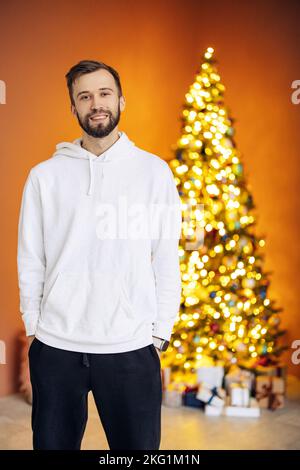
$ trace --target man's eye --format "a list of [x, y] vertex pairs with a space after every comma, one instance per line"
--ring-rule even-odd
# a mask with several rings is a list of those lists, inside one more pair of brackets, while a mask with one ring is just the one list
[[[87, 95], [83, 95], [81, 98], [81, 100], [85, 100], [89, 98], [89, 96]], [[103, 96], [109, 95], [109, 93], [103, 92], [100, 94]]]

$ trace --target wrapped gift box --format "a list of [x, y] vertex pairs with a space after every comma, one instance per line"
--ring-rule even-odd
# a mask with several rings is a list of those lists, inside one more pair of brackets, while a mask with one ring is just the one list
[[195, 386], [193, 387], [186, 387], [186, 388], [183, 393], [182, 398], [183, 405], [198, 408], [204, 408], [204, 403], [197, 398], [197, 394], [199, 387], [200, 386]]
[[256, 377], [256, 398], [261, 408], [268, 408], [274, 410], [278, 408], [282, 408], [284, 406], [285, 386], [285, 380], [281, 377], [272, 376], [266, 375], [268, 376], [260, 376]]
[[197, 394], [196, 393], [196, 398], [202, 402], [207, 405], [218, 407], [222, 407], [224, 404], [225, 395], [225, 390], [219, 387], [216, 387], [210, 388], [210, 385], [203, 382], [199, 384], [199, 388]]
[[228, 394], [230, 393], [230, 384], [233, 383], [241, 383], [246, 384], [250, 392], [250, 394], [255, 392], [255, 377], [254, 373], [247, 370], [242, 369], [237, 366], [232, 366], [229, 371], [224, 378], [225, 388]]
[[226, 405], [222, 407], [216, 407], [208, 405], [205, 406], [205, 415], [210, 416], [217, 416], [238, 417], [255, 418], [260, 417], [261, 412], [257, 402], [254, 398], [251, 398], [249, 402], [249, 406], [231, 406], [229, 396], [226, 400]]
[[248, 387], [248, 383], [244, 383], [240, 382], [242, 383], [231, 383], [229, 387], [229, 391], [230, 405], [233, 406], [247, 407], [249, 406], [250, 398], [250, 391]]
[[165, 390], [163, 394], [163, 403], [165, 406], [172, 407], [181, 407], [182, 405], [182, 392], [178, 390]]
[[212, 389], [215, 387], [222, 387], [223, 380], [224, 376], [224, 368], [221, 366], [202, 366], [197, 369], [197, 382], [200, 383], [204, 383]]
[[251, 398], [249, 404], [249, 406], [231, 406], [228, 399], [228, 405], [224, 407], [224, 414], [225, 416], [238, 417], [251, 417], [255, 418], [260, 416], [260, 409], [258, 405], [258, 403], [255, 398]]
[[165, 406], [172, 407], [181, 407], [183, 403], [182, 402], [183, 392], [186, 388], [186, 384], [185, 384], [181, 382], [175, 383], [177, 382], [172, 382], [167, 385], [167, 387], [163, 392], [163, 397], [162, 402]]
[[221, 407], [217, 407], [209, 405], [205, 405], [205, 415], [210, 416], [220, 416], [224, 414], [224, 406]]

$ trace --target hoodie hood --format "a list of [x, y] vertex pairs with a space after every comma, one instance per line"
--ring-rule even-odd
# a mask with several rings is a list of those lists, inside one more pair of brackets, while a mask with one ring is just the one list
[[71, 142], [61, 142], [56, 145], [56, 150], [52, 157], [66, 157], [84, 159], [89, 162], [89, 169], [90, 179], [89, 188], [87, 194], [92, 196], [94, 187], [94, 164], [109, 162], [116, 162], [129, 157], [132, 152], [135, 145], [128, 137], [125, 132], [118, 132], [119, 138], [112, 146], [98, 156], [90, 152], [82, 147], [82, 137], [78, 138]]

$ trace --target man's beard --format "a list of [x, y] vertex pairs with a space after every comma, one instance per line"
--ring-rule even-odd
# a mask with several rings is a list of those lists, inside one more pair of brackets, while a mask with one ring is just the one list
[[[92, 113], [88, 115], [83, 119], [81, 119], [76, 110], [76, 114], [78, 122], [82, 129], [89, 135], [95, 138], [102, 138], [108, 136], [114, 129], [118, 124], [120, 120], [120, 114], [121, 116], [120, 108], [119, 104], [116, 115], [112, 115], [111, 111], [100, 111]], [[108, 123], [105, 125], [101, 122], [95, 124], [91, 126], [89, 118], [96, 114], [100, 113], [98, 112], [102, 112], [108, 115]]]

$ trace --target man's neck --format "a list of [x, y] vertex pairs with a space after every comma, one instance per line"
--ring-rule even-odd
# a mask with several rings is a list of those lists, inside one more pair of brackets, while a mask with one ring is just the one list
[[90, 136], [84, 132], [82, 138], [82, 142], [81, 146], [85, 149], [97, 156], [99, 156], [103, 153], [109, 148], [119, 139], [118, 130], [116, 127], [108, 136], [101, 138], [95, 138], [91, 136]]

